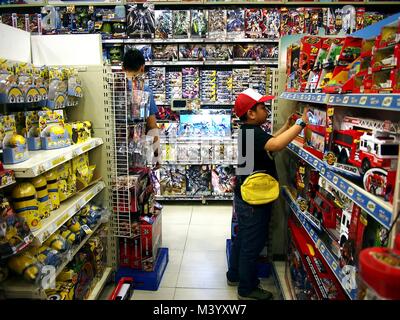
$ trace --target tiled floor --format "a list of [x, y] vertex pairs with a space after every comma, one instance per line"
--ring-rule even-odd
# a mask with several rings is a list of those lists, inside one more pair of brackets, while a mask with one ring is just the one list
[[[225, 248], [226, 240], [230, 238], [230, 229], [232, 209], [230, 204], [211, 204], [203, 205], [199, 204], [185, 205], [165, 205], [163, 210], [162, 231], [162, 246], [169, 248], [169, 261], [158, 291], [151, 291], [135, 290], [132, 300], [237, 300], [236, 287], [227, 286], [225, 274], [227, 267]], [[274, 296], [279, 297], [278, 291], [271, 278], [262, 281], [263, 288], [274, 292]]]

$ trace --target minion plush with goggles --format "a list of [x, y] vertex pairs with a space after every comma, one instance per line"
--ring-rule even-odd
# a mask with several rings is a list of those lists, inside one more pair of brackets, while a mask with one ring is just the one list
[[51, 209], [52, 211], [58, 209], [60, 206], [60, 202], [58, 186], [58, 181], [56, 173], [52, 170], [45, 174], [45, 176], [47, 183], [47, 188], [50, 201]]
[[14, 187], [12, 193], [13, 205], [16, 213], [24, 218], [28, 225], [31, 231], [37, 229], [41, 227], [41, 218], [39, 212], [38, 202], [36, 196], [36, 190], [33, 184], [28, 182], [23, 182]]
[[50, 238], [48, 238], [44, 244], [49, 247], [60, 252], [64, 252], [70, 249], [70, 245], [64, 237], [63, 238], [58, 230], [57, 232], [50, 236]]
[[26, 279], [30, 281], [34, 281], [38, 278], [41, 269], [41, 265], [39, 261], [29, 252], [24, 253], [16, 256], [11, 257], [8, 261], [8, 267], [13, 271], [22, 276]]

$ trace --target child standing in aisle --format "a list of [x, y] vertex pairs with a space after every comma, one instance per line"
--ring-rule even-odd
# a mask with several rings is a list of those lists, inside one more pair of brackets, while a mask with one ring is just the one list
[[266, 121], [268, 114], [267, 108], [264, 103], [275, 98], [271, 96], [263, 96], [253, 89], [246, 89], [236, 98], [234, 109], [236, 114], [242, 122], [238, 137], [238, 155], [239, 163], [236, 175], [237, 181], [234, 194], [234, 209], [238, 217], [238, 233], [236, 238], [232, 243], [229, 269], [227, 273], [228, 285], [238, 285], [238, 298], [242, 300], [268, 300], [273, 298], [271, 293], [259, 287], [259, 280], [257, 276], [257, 260], [266, 242], [268, 234], [268, 227], [271, 215], [272, 203], [260, 205], [251, 205], [244, 201], [241, 194], [241, 185], [248, 176], [255, 171], [263, 171], [277, 179], [275, 163], [270, 153], [282, 150], [303, 130], [307, 123], [307, 109], [305, 109], [302, 118], [298, 119], [295, 125], [289, 128], [289, 120], [286, 121], [285, 125], [272, 136], [264, 131], [260, 126]]

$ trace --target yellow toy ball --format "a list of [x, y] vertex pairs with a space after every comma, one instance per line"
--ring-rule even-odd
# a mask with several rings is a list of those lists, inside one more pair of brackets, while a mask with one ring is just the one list
[[21, 135], [15, 133], [14, 132], [7, 142], [7, 145], [10, 147], [17, 147], [19, 145], [25, 145], [26, 143], [26, 139]]

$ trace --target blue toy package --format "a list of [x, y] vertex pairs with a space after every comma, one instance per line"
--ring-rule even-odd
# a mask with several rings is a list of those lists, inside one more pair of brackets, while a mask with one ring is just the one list
[[208, 14], [207, 10], [191, 10], [191, 37], [194, 38], [205, 38], [207, 34], [208, 28]]
[[172, 11], [170, 10], [156, 10], [155, 13], [155, 38], [160, 39], [165, 39], [172, 38], [172, 32], [173, 34], [172, 25]]
[[180, 122], [178, 132], [178, 136], [194, 137], [229, 137], [231, 134], [231, 115], [223, 112], [227, 110], [201, 110], [198, 112], [194, 112], [194, 111], [186, 113], [185, 111], [181, 111], [180, 118]]
[[230, 38], [239, 39], [243, 39], [244, 37], [244, 10], [242, 9], [234, 9], [232, 10], [227, 10], [227, 37]]

